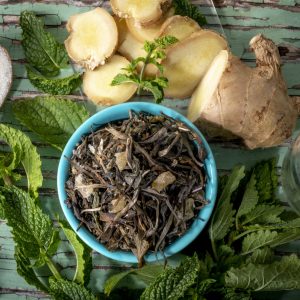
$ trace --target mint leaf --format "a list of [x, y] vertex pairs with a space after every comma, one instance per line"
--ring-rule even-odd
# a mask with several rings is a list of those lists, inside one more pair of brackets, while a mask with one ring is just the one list
[[137, 269], [136, 268], [132, 274], [132, 277], [134, 277], [143, 281], [146, 285], [150, 285], [157, 277], [157, 276], [163, 272], [165, 268], [164, 267], [163, 265], [152, 265], [148, 264], [150, 265], [145, 265], [144, 267]]
[[132, 269], [130, 270], [118, 273], [108, 278], [110, 279], [106, 280], [104, 287], [104, 291], [107, 296], [109, 296], [112, 291], [117, 287], [119, 283], [131, 273], [135, 271], [136, 270]]
[[257, 204], [258, 200], [258, 193], [256, 189], [256, 178], [254, 174], [252, 174], [252, 175], [249, 182], [248, 182], [244, 195], [241, 203], [236, 216], [237, 219], [244, 215], [248, 214], [250, 211], [254, 209]]
[[17, 270], [18, 274], [24, 278], [27, 283], [34, 286], [39, 290], [43, 291], [47, 293], [48, 292], [48, 288], [40, 281], [35, 272], [28, 257], [27, 258], [24, 254], [24, 249], [20, 248], [17, 246], [15, 246], [15, 259], [17, 266]]
[[162, 102], [164, 98], [164, 94], [163, 87], [155, 81], [151, 81], [145, 80], [142, 83], [141, 81], [140, 87], [144, 90], [152, 93], [154, 97], [156, 103], [160, 103]]
[[256, 232], [250, 234], [245, 237], [242, 243], [242, 255], [249, 254], [253, 252], [257, 249], [268, 246], [271, 247], [275, 247], [292, 241], [296, 240], [300, 238], [300, 228], [295, 228], [297, 229], [292, 229], [280, 232], [267, 230], [259, 230]]
[[185, 292], [194, 284], [197, 278], [198, 274], [200, 270], [200, 264], [198, 259], [196, 255], [184, 259], [180, 265], [180, 266], [174, 269], [172, 268], [166, 268], [164, 272], [159, 275], [156, 279], [149, 287], [145, 289], [140, 299], [143, 300], [162, 299], [160, 300], [169, 299], [175, 300], [184, 296]]
[[272, 160], [264, 161], [257, 164], [254, 168], [253, 172], [255, 173], [259, 198], [259, 203], [265, 202], [268, 203], [274, 203], [278, 202], [275, 199], [276, 191], [278, 187], [278, 177], [276, 173], [276, 161], [277, 160], [273, 159]]
[[267, 291], [290, 290], [300, 289], [300, 279], [299, 275], [300, 269], [300, 260], [295, 254], [290, 256], [282, 257], [281, 260], [268, 265], [255, 265], [251, 263], [239, 268], [229, 270], [226, 274], [225, 279], [225, 287], [237, 289], [257, 291]]
[[92, 252], [90, 248], [85, 245], [85, 243], [80, 240], [78, 236], [69, 226], [65, 221], [58, 221], [65, 235], [71, 244], [74, 250], [76, 258], [76, 268], [73, 281], [74, 281], [85, 286], [87, 286], [90, 280], [90, 274], [92, 270]]
[[242, 222], [243, 225], [249, 224], [261, 224], [278, 223], [282, 220], [278, 217], [284, 212], [285, 208], [283, 206], [279, 206], [262, 204], [261, 205], [257, 205], [254, 209], [247, 214]]
[[110, 294], [121, 282], [124, 279], [129, 275], [130, 275], [135, 278], [138, 279], [142, 280], [146, 285], [150, 285], [156, 278], [156, 277], [164, 271], [164, 267], [161, 265], [145, 265], [144, 267], [137, 269], [131, 269], [127, 271], [121, 272], [111, 276], [105, 283], [104, 290], [105, 293], [108, 297]]
[[95, 297], [82, 285], [76, 283], [61, 279], [62, 280], [57, 280], [53, 278], [49, 278], [50, 289], [50, 293], [53, 297], [54, 299], [61, 300], [96, 300], [96, 297]]
[[256, 249], [252, 254], [247, 260], [248, 263], [259, 264], [267, 264], [272, 263], [272, 262], [274, 259], [274, 254], [272, 250], [268, 247], [264, 247], [260, 249]]
[[1, 176], [8, 176], [13, 175], [12, 171], [21, 163], [26, 173], [28, 184], [28, 189], [35, 198], [37, 195], [37, 189], [42, 186], [43, 179], [41, 169], [41, 161], [40, 156], [37, 152], [36, 147], [32, 144], [30, 140], [25, 134], [18, 130], [7, 126], [3, 124], [0, 124], [0, 139], [5, 141], [10, 147], [12, 151], [11, 159], [9, 163], [2, 168], [1, 169]]
[[154, 42], [155, 46], [154, 49], [158, 48], [163, 49], [167, 48], [169, 46], [174, 44], [178, 42], [178, 39], [176, 37], [172, 36], [163, 36], [163, 37], [155, 39]]
[[81, 74], [79, 73], [63, 78], [59, 78], [53, 79], [47, 78], [42, 75], [39, 74], [32, 69], [27, 66], [27, 74], [28, 78], [33, 85], [39, 90], [46, 93], [53, 95], [67, 95], [71, 93], [78, 88], [81, 84], [82, 83]]
[[64, 45], [59, 44], [52, 35], [48, 32], [44, 30], [44, 26], [43, 21], [39, 18], [37, 18], [33, 12], [23, 11], [20, 17], [20, 25], [22, 29], [22, 44], [25, 54], [27, 61], [37, 70], [42, 74], [46, 76], [55, 76], [59, 74], [60, 68], [65, 67], [68, 63], [68, 56], [66, 51]]
[[212, 242], [223, 239], [229, 231], [233, 223], [235, 211], [231, 203], [231, 197], [233, 193], [238, 187], [241, 181], [245, 175], [245, 169], [242, 165], [238, 167], [234, 168], [228, 179], [219, 199], [215, 212], [213, 215], [211, 223], [209, 228], [209, 232], [210, 238]]
[[0, 193], [1, 195], [0, 200], [8, 226], [12, 227], [12, 234], [16, 243], [23, 251], [23, 255], [29, 258], [41, 261], [45, 261], [49, 252], [48, 252], [50, 248], [52, 253], [54, 248], [51, 248], [53, 243], [57, 244], [55, 230], [51, 221], [48, 215], [44, 214], [31, 197], [26, 192], [16, 187], [12, 186], [8, 188], [4, 187], [0, 187]]
[[42, 139], [61, 150], [74, 132], [89, 116], [89, 114], [85, 108], [81, 105], [77, 104], [70, 100], [59, 98], [52, 96], [44, 97], [37, 97], [33, 99], [21, 100], [15, 101], [13, 104], [13, 112], [17, 119], [25, 126], [39, 135]]
[[128, 83], [138, 83], [138, 79], [137, 79], [132, 76], [130, 76], [126, 74], [119, 74], [117, 75], [116, 75], [111, 83], [112, 86], [121, 85], [119, 84]]
[[195, 5], [191, 4], [189, 0], [173, 0], [173, 5], [175, 9], [175, 15], [178, 15], [187, 16], [193, 19], [201, 26], [206, 25], [207, 23], [206, 19], [202, 14], [200, 11], [200, 9]]

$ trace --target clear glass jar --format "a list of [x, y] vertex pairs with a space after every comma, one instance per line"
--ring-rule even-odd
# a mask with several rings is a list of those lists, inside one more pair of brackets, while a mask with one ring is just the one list
[[300, 216], [300, 135], [299, 135], [288, 152], [283, 162], [281, 178], [282, 185], [284, 197], [294, 211]]

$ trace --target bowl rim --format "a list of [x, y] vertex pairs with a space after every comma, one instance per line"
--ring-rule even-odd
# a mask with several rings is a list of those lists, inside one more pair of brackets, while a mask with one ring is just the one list
[[64, 149], [59, 162], [57, 174], [57, 185], [59, 201], [66, 219], [72, 228], [80, 238], [90, 247], [97, 252], [107, 257], [121, 262], [130, 263], [136, 263], [138, 262], [133, 253], [121, 250], [113, 251], [109, 250], [102, 244], [83, 226], [78, 229], [80, 222], [75, 216], [71, 208], [68, 208], [65, 202], [67, 198], [65, 187], [65, 183], [68, 177], [70, 167], [68, 158], [70, 158], [77, 143], [80, 142], [82, 136], [89, 134], [93, 128], [96, 129], [110, 122], [116, 121], [124, 118], [113, 116], [122, 113], [128, 116], [129, 110], [140, 112], [141, 111], [155, 115], [163, 113], [184, 123], [200, 137], [207, 155], [204, 162], [208, 181], [205, 192], [206, 198], [210, 201], [199, 213], [188, 230], [171, 244], [166, 247], [163, 252], [156, 253], [148, 252], [143, 259], [147, 262], [152, 262], [166, 258], [179, 252], [191, 243], [203, 230], [209, 220], [214, 208], [216, 200], [218, 182], [216, 165], [214, 157], [209, 145], [202, 134], [191, 121], [178, 112], [170, 108], [157, 104], [145, 102], [128, 102], [106, 108], [98, 112], [89, 118], [76, 130], [68, 141]]

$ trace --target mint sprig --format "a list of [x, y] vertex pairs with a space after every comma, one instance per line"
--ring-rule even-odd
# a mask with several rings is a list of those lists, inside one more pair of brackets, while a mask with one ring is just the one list
[[12, 185], [15, 179], [21, 179], [16, 170], [18, 166], [22, 165], [25, 171], [27, 177], [28, 185], [28, 189], [30, 193], [33, 197], [37, 197], [37, 192], [38, 188], [42, 186], [42, 181], [43, 181], [41, 169], [41, 160], [36, 148], [31, 142], [28, 136], [27, 136], [21, 131], [5, 125], [0, 123], [0, 140], [4, 141], [9, 145], [11, 149], [11, 153], [6, 154], [6, 159], [1, 160], [0, 171], [0, 178], [3, 178], [5, 185]]
[[[161, 103], [164, 98], [164, 88], [168, 87], [168, 82], [167, 78], [163, 76], [163, 67], [160, 62], [160, 61], [166, 57], [165, 49], [169, 46], [172, 45], [178, 41], [175, 37], [170, 36], [166, 36], [161, 38], [156, 39], [152, 42], [146, 41], [144, 45], [144, 49], [147, 53], [146, 57], [139, 57], [133, 60], [127, 67], [123, 69], [126, 72], [116, 75], [111, 84], [113, 86], [128, 83], [133, 83], [137, 84], [138, 88], [137, 94], [140, 95], [141, 91], [146, 91], [152, 93], [154, 97], [156, 103]], [[146, 78], [145, 73], [146, 69], [149, 64], [155, 65], [159, 69], [160, 76], [156, 76], [151, 78]], [[139, 72], [139, 67], [141, 69]]]

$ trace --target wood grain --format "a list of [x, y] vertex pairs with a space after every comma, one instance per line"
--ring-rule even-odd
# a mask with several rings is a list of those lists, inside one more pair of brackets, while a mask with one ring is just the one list
[[[16, 1], [0, 0], [0, 44], [7, 48], [12, 58], [14, 75], [14, 82], [8, 100], [0, 112], [0, 118], [2, 122], [23, 130], [32, 140], [37, 147], [43, 162], [42, 166], [44, 178], [44, 185], [40, 192], [42, 207], [54, 220], [57, 213], [63, 218], [56, 193], [56, 173], [60, 152], [40, 141], [38, 137], [24, 128], [12, 117], [11, 102], [19, 98], [29, 98], [40, 94], [30, 83], [26, 77], [24, 54], [20, 45], [21, 33], [19, 25], [19, 16], [22, 10], [31, 10], [44, 17], [46, 26], [55, 36], [62, 43], [67, 34], [64, 27], [67, 20], [71, 15], [89, 10], [93, 7], [101, 6], [109, 8], [109, 1], [76, 1], [70, 0]], [[300, 0], [216, 0], [217, 11], [233, 52], [250, 65], [254, 65], [254, 55], [249, 51], [248, 42], [255, 34], [262, 33], [273, 40], [278, 44], [283, 64], [282, 67], [284, 76], [287, 82], [289, 94], [295, 96], [295, 104], [300, 108]], [[46, 295], [37, 291], [18, 276], [14, 259], [14, 244], [8, 228], [4, 222], [0, 221], [0, 299], [10, 300], [31, 299], [49, 299]], [[235, 164], [240, 163], [250, 166], [262, 159], [278, 156], [278, 172], [285, 154], [292, 139], [291, 139], [279, 147], [270, 149], [250, 151], [242, 148], [235, 144], [216, 142], [211, 143], [219, 171], [222, 172], [231, 169]], [[91, 277], [91, 287], [96, 292], [102, 291], [105, 280], [109, 274], [130, 267], [108, 259], [94, 252], [94, 270]], [[55, 260], [62, 265], [64, 275], [71, 277], [74, 271], [75, 260], [69, 244], [64, 240], [61, 244]], [[218, 30], [218, 23], [206, 1], [191, 1], [201, 6], [202, 11], [207, 17], [210, 27]], [[183, 114], [186, 110], [189, 101], [180, 101], [168, 100], [164, 104], [177, 110]], [[300, 251], [300, 243], [295, 243], [280, 251]], [[86, 101], [86, 97], [78, 93], [70, 97], [77, 101]], [[148, 97], [142, 97], [143, 101], [151, 101]], [[1, 149], [8, 150], [5, 146], [0, 144]], [[294, 136], [300, 131], [298, 126]], [[171, 259], [171, 263], [176, 261], [176, 257]], [[26, 183], [21, 181], [21, 185]]]

